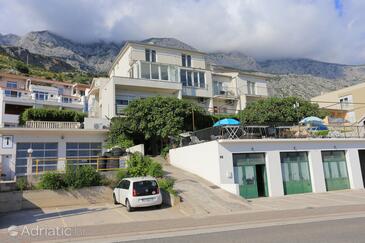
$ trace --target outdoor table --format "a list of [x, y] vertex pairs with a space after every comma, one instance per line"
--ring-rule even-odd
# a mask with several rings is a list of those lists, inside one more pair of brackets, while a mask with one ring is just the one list
[[237, 126], [233, 126], [227, 125], [225, 126], [223, 126], [223, 131], [226, 136], [227, 134], [227, 138], [230, 139], [237, 139], [239, 138], [238, 133], [240, 131], [241, 127], [236, 125]]

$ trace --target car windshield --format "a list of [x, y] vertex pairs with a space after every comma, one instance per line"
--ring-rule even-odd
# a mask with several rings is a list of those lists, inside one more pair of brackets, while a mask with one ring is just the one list
[[133, 182], [133, 189], [135, 190], [136, 196], [140, 196], [153, 195], [158, 193], [158, 186], [156, 181], [154, 180], [147, 180], [143, 181]]

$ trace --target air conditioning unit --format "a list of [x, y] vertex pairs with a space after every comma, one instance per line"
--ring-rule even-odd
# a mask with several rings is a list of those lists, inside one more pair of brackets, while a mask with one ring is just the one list
[[219, 94], [220, 92], [220, 95], [225, 95], [226, 93], [226, 91], [220, 90]]

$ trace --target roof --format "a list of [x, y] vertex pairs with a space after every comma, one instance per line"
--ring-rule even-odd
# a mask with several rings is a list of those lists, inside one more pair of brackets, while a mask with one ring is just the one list
[[105, 134], [109, 131], [106, 129], [58, 129], [40, 128], [36, 128], [14, 127], [3, 127], [1, 128], [0, 129], [0, 134], [7, 135], [25, 135], [30, 134], [34, 135], [35, 133], [38, 135], [47, 135], [54, 136], [54, 134], [65, 134], [80, 135], [101, 134], [105, 133]]
[[74, 83], [61, 81], [55, 80], [45, 79], [40, 77], [28, 76], [14, 74], [6, 73], [2, 72], [1, 74], [0, 72], [0, 77], [6, 77], [16, 79], [20, 79], [27, 80], [29, 79], [33, 81], [45, 83], [52, 84], [57, 84], [67, 86], [72, 86], [76, 85], [81, 87], [85, 87], [88, 88], [89, 86], [85, 84]]
[[132, 182], [136, 182], [146, 180], [156, 180], [156, 178], [149, 176], [145, 176], [147, 177], [133, 177], [125, 178], [123, 179], [128, 180]]

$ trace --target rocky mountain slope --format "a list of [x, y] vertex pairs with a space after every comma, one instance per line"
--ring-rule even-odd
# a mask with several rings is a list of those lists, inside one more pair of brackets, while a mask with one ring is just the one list
[[[365, 65], [347, 65], [327, 63], [308, 59], [294, 59], [262, 60], [258, 61], [251, 57], [237, 51], [230, 52], [218, 52], [208, 53], [206, 58], [209, 62], [217, 65], [259, 72], [269, 76], [269, 84], [272, 89], [272, 94], [281, 96], [290, 95], [296, 95], [308, 98], [324, 92], [333, 90], [361, 82], [365, 82]], [[31, 56], [30, 64], [42, 65], [46, 68], [63, 71], [72, 68], [97, 75], [106, 73], [114, 59], [120, 50], [124, 42], [116, 43], [110, 43], [101, 41], [92, 43], [80, 43], [69, 40], [48, 31], [40, 31], [36, 32], [31, 32], [21, 37], [14, 35], [0, 35], [0, 43], [8, 54], [24, 61], [24, 57]], [[150, 38], [140, 42], [147, 43], [151, 43], [163, 46], [193, 50], [197, 49], [185, 43], [173, 38]], [[13, 46], [21, 48], [20, 54], [17, 54], [17, 49]]]

